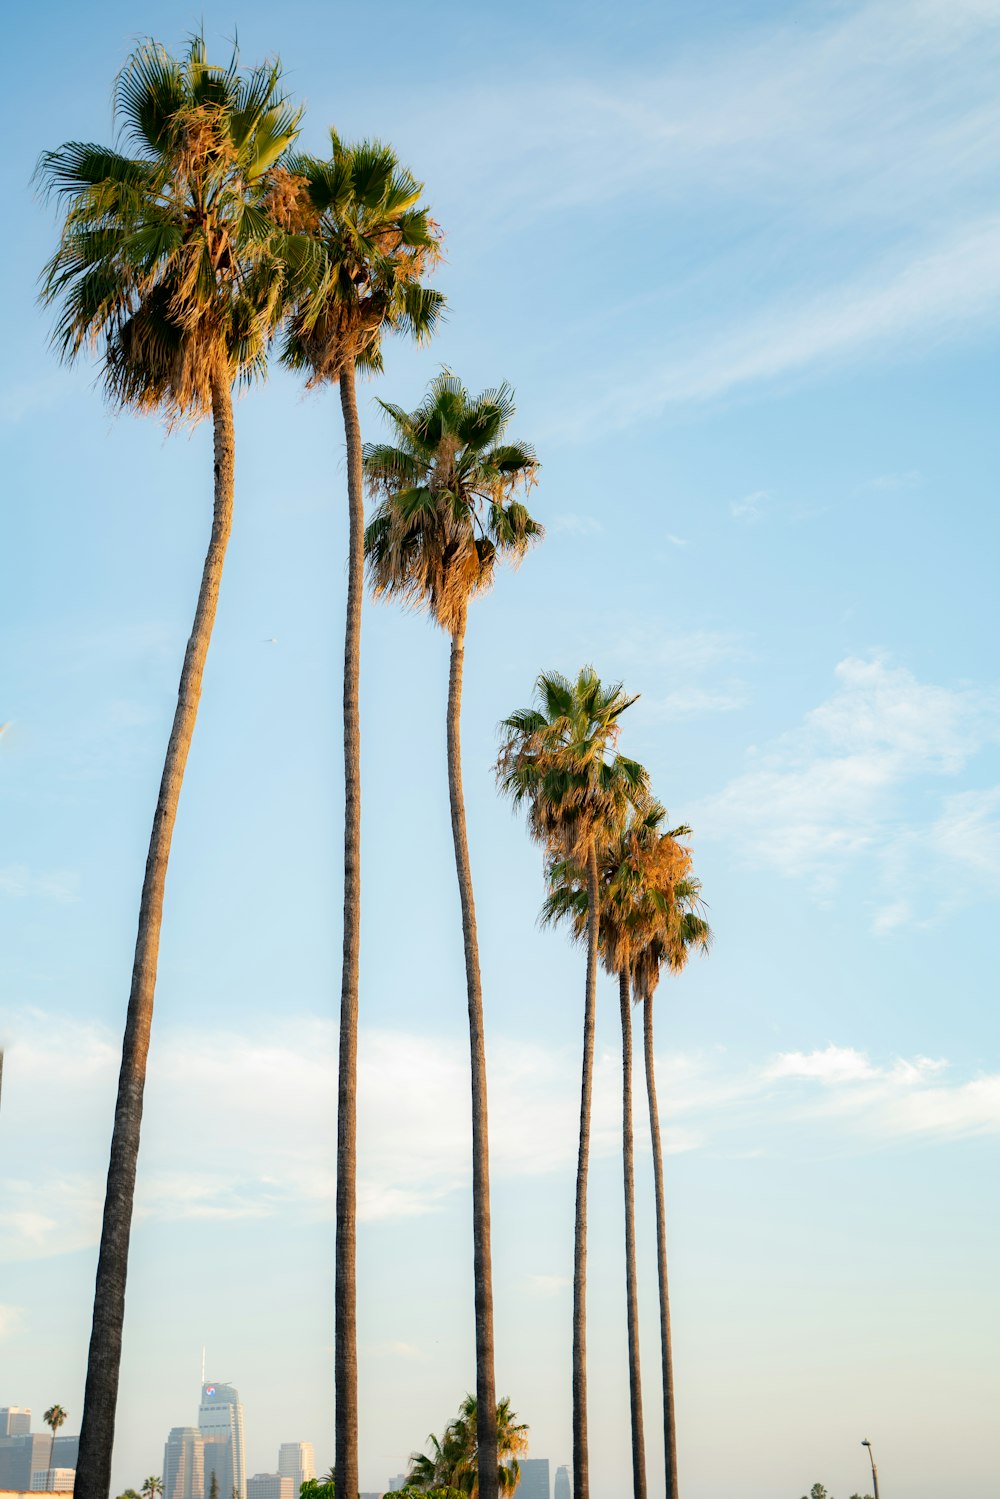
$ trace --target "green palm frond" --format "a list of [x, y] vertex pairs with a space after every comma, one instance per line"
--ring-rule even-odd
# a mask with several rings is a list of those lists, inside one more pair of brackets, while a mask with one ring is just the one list
[[418, 206], [423, 186], [399, 163], [391, 147], [377, 141], [345, 142], [331, 129], [331, 155], [323, 160], [304, 154], [289, 155], [269, 177], [269, 206], [273, 218], [287, 233], [311, 235], [321, 252], [322, 264], [309, 280], [297, 283], [282, 357], [294, 368], [308, 369], [310, 384], [336, 380], [349, 361], [362, 372], [382, 368], [381, 342], [386, 333], [401, 333], [423, 342], [433, 334], [444, 312], [444, 295], [424, 285], [424, 275], [440, 257], [440, 235], [426, 209]]
[[648, 799], [648, 776], [638, 763], [614, 753], [620, 714], [636, 700], [625, 695], [620, 683], [605, 687], [590, 666], [582, 668], [574, 682], [559, 673], [542, 673], [536, 681], [534, 706], [514, 713], [500, 724], [501, 746], [496, 768], [499, 790], [517, 806], [527, 805], [530, 834], [550, 853], [571, 857], [582, 863], [595, 840], [607, 839], [626, 824], [633, 811]]
[[517, 564], [544, 532], [518, 496], [535, 482], [538, 466], [534, 453], [524, 445], [508, 444], [500, 454], [488, 444], [502, 434], [514, 411], [513, 392], [506, 384], [473, 400], [455, 374], [445, 370], [433, 380], [420, 406], [412, 413], [385, 401], [379, 403], [393, 430], [394, 442], [367, 446], [364, 461], [367, 485], [378, 502], [365, 539], [369, 581], [374, 592], [428, 612], [438, 625], [452, 633], [459, 629], [471, 598], [491, 587], [498, 560]]
[[212, 379], [245, 382], [264, 372], [267, 347], [281, 316], [287, 284], [300, 274], [301, 247], [277, 247], [283, 237], [267, 213], [260, 173], [292, 146], [301, 114], [282, 96], [277, 63], [241, 75], [235, 51], [223, 67], [210, 63], [202, 37], [195, 37], [179, 60], [154, 41], [141, 42], [117, 77], [114, 96], [120, 138], [135, 150], [132, 156], [94, 144], [71, 142], [40, 157], [36, 175], [44, 191], [58, 196], [64, 213], [60, 243], [42, 274], [41, 301], [57, 308], [54, 339], [64, 358], [73, 359], [85, 348], [103, 348], [103, 380], [111, 400], [142, 409], [160, 408], [169, 419], [199, 417], [210, 407]]

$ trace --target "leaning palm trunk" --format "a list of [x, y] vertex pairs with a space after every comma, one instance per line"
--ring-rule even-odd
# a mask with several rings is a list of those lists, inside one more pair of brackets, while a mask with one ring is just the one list
[[349, 514], [349, 548], [343, 696], [345, 789], [343, 947], [338, 1086], [335, 1306], [335, 1473], [338, 1494], [353, 1496], [358, 1492], [358, 1390], [356, 1300], [357, 1061], [360, 924], [360, 728], [359, 695], [361, 610], [364, 578], [364, 533], [362, 449], [353, 359], [347, 359], [339, 378], [347, 453]]
[[643, 994], [645, 1072], [653, 1155], [656, 1215], [662, 1370], [665, 1479], [665, 1499], [678, 1499], [677, 1456], [674, 1385], [671, 1340], [671, 1322], [667, 1270], [663, 1156], [655, 1080], [653, 1037], [653, 1003], [651, 993]]
[[627, 1313], [633, 1478], [634, 1499], [645, 1499], [647, 1493], [640, 1366], [634, 1191], [634, 1162], [632, 1090], [633, 1057], [630, 976], [628, 969], [623, 969], [619, 975], [623, 1055], [623, 1155]]
[[487, 1087], [483, 1002], [477, 930], [461, 770], [460, 716], [464, 661], [465, 614], [464, 610], [452, 636], [448, 705], [447, 742], [450, 807], [462, 916], [466, 968], [471, 1060], [473, 1162], [473, 1206], [477, 1408], [477, 1458], [479, 1499], [498, 1499], [498, 1476], [499, 1464], [495, 1383]]
[[214, 516], [191, 635], [187, 645], [155, 813], [141, 897], [139, 921], [111, 1147], [97, 1275], [75, 1487], [76, 1499], [108, 1499], [122, 1343], [126, 1279], [144, 1090], [153, 1009], [166, 874], [180, 793], [198, 708], [204, 668], [213, 629], [224, 561], [232, 524], [235, 450], [232, 400], [228, 371], [220, 367], [214, 372], [211, 383], [214, 430]]
[[586, 1321], [587, 1225], [587, 1199], [592, 1101], [599, 921], [599, 891], [596, 849], [592, 842], [587, 857], [588, 898], [587, 965], [575, 1225], [573, 1319], [573, 1439], [574, 1499], [589, 1499], [589, 1468], [587, 1415]]

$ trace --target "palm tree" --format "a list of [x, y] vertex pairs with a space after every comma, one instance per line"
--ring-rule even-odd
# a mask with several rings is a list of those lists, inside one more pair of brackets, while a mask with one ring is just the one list
[[643, 1006], [645, 1076], [653, 1157], [657, 1236], [657, 1253], [660, 1317], [665, 1471], [665, 1499], [679, 1499], [674, 1377], [673, 1370], [670, 1307], [667, 1268], [663, 1155], [655, 1077], [653, 1019], [653, 997], [664, 963], [673, 973], [683, 970], [692, 951], [708, 952], [712, 937], [711, 929], [701, 913], [700, 881], [687, 873], [664, 889], [661, 885], [661, 914], [658, 926], [636, 953], [634, 963], [636, 993]]
[[464, 940], [471, 1057], [473, 1157], [473, 1195], [479, 1484], [481, 1499], [496, 1499], [497, 1454], [486, 1056], [480, 960], [462, 781], [460, 723], [466, 625], [469, 601], [492, 585], [498, 560], [518, 561], [543, 532], [516, 496], [534, 482], [537, 465], [533, 452], [523, 444], [502, 441], [514, 411], [513, 393], [505, 384], [472, 400], [457, 378], [446, 371], [433, 382], [423, 404], [412, 414], [380, 402], [392, 422], [397, 445], [368, 446], [364, 461], [369, 488], [380, 498], [364, 538], [373, 592], [425, 610], [451, 638], [447, 726], [449, 796]]
[[[661, 890], [667, 879], [677, 879], [687, 868], [686, 852], [673, 840], [689, 830], [681, 828], [664, 838], [660, 829], [667, 813], [661, 804], [651, 799], [633, 812], [625, 829], [601, 845], [598, 856], [600, 895], [599, 947], [604, 969], [618, 978], [623, 1052], [623, 1168], [625, 1223], [626, 1290], [634, 1499], [644, 1499], [647, 1492], [640, 1363], [634, 1196], [631, 993], [633, 964], [637, 948], [650, 937], [661, 914]], [[548, 890], [541, 916], [543, 926], [567, 919], [577, 942], [586, 940], [588, 908], [586, 871], [571, 859], [553, 859], [547, 868]], [[663, 852], [668, 846], [677, 852], [669, 863]]]
[[49, 1426], [52, 1433], [52, 1441], [50, 1445], [47, 1482], [47, 1487], [51, 1490], [55, 1438], [59, 1429], [65, 1422], [67, 1418], [67, 1413], [61, 1405], [55, 1404], [44, 1413], [43, 1418], [44, 1423]]
[[[157, 1499], [163, 1493], [163, 1482], [161, 1477], [154, 1475], [146, 1478], [142, 1484], [140, 1492], [143, 1499]], [[213, 1478], [215, 1478], [215, 1474], [213, 1469]]]
[[235, 53], [225, 68], [208, 62], [204, 40], [198, 36], [179, 60], [150, 40], [135, 50], [115, 82], [115, 109], [130, 156], [103, 146], [71, 142], [41, 157], [39, 180], [66, 205], [60, 244], [44, 272], [42, 298], [61, 307], [54, 338], [66, 361], [100, 345], [104, 387], [113, 406], [161, 412], [170, 424], [211, 415], [214, 427], [214, 510], [211, 534], [160, 784], [143, 885], [107, 1184], [75, 1489], [77, 1499], [108, 1499], [119, 1374], [127, 1263], [165, 883], [178, 802], [194, 726], [232, 520], [234, 475], [233, 384], [261, 374], [286, 285], [286, 264], [276, 251], [274, 227], [261, 206], [266, 175], [297, 135], [299, 115], [280, 94], [277, 63], [240, 74]]
[[587, 874], [587, 957], [574, 1245], [573, 1348], [573, 1466], [576, 1499], [589, 1499], [586, 1346], [586, 1266], [587, 1208], [600, 902], [597, 850], [627, 819], [628, 811], [645, 797], [649, 780], [640, 765], [613, 752], [621, 714], [636, 700], [625, 695], [620, 683], [604, 688], [592, 667], [583, 668], [574, 682], [556, 673], [538, 676], [533, 707], [515, 712], [501, 723], [501, 747], [497, 768], [500, 791], [528, 811], [529, 830], [550, 856], [556, 854], [573, 859]]
[[[433, 1493], [452, 1490], [482, 1499], [482, 1466], [478, 1449], [479, 1422], [476, 1396], [468, 1395], [460, 1406], [458, 1415], [449, 1425], [440, 1439], [433, 1434], [429, 1435], [430, 1454], [412, 1453], [406, 1487]], [[494, 1428], [497, 1434], [497, 1464], [495, 1474], [496, 1491], [501, 1495], [514, 1494], [520, 1480], [519, 1458], [528, 1450], [528, 1425], [519, 1422], [512, 1411], [509, 1397], [504, 1397], [495, 1405]]]
[[331, 130], [331, 156], [324, 160], [301, 155], [273, 177], [270, 214], [292, 237], [296, 248], [307, 237], [315, 252], [311, 259], [295, 256], [294, 267], [305, 279], [288, 321], [284, 358], [289, 365], [308, 372], [308, 384], [339, 383], [347, 452], [349, 542], [343, 697], [344, 711], [345, 809], [343, 949], [339, 1051], [335, 1300], [335, 1469], [339, 1493], [353, 1495], [358, 1490], [358, 1433], [356, 1287], [357, 1042], [360, 929], [360, 633], [364, 570], [363, 458], [355, 379], [357, 369], [374, 373], [382, 369], [381, 344], [384, 332], [405, 332], [421, 340], [431, 335], [443, 309], [444, 297], [421, 283], [424, 271], [439, 255], [439, 236], [426, 208], [418, 206], [423, 187], [398, 161], [392, 149], [377, 142], [345, 143]]

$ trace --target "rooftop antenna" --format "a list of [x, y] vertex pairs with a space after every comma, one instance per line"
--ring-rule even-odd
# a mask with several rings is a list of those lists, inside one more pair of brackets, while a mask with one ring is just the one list
[[205, 1366], [206, 1350], [203, 1344], [201, 1363], [201, 1383], [203, 1387], [205, 1383]]

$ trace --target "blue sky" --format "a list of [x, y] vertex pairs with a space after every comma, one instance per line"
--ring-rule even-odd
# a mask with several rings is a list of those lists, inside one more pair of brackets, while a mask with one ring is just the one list
[[[446, 236], [449, 321], [431, 349], [391, 348], [383, 381], [362, 397], [366, 435], [379, 435], [374, 394], [412, 405], [442, 363], [476, 389], [508, 378], [518, 389], [516, 432], [539, 449], [545, 544], [474, 610], [463, 737], [491, 1046], [499, 1385], [531, 1426], [533, 1453], [568, 1462], [571, 1221], [582, 970], [565, 940], [536, 930], [541, 861], [491, 783], [497, 719], [528, 700], [537, 670], [593, 664], [641, 694], [622, 735], [677, 819], [691, 822], [717, 947], [657, 999], [685, 1489], [689, 1499], [795, 1499], [819, 1478], [841, 1499], [866, 1485], [862, 1435], [875, 1441], [883, 1480], [917, 1499], [994, 1493], [996, 1172], [1000, 1085], [993, 922], [1000, 881], [1000, 687], [996, 664], [997, 333], [1000, 326], [1000, 2], [991, 0], [871, 0], [843, 4], [509, 5], [504, 12], [432, 2], [420, 8], [205, 7], [205, 33], [216, 50], [237, 30], [248, 63], [277, 48], [308, 111], [304, 143], [321, 150], [325, 127], [389, 138], [421, 179]], [[338, 402], [277, 373], [238, 408], [237, 519], [170, 869], [131, 1273], [115, 1484], [159, 1471], [167, 1428], [193, 1419], [202, 1344], [213, 1376], [237, 1383], [246, 1406], [250, 1471], [272, 1469], [280, 1440], [310, 1439], [331, 1460], [333, 1021], [339, 990], [339, 691], [346, 513]], [[20, 219], [4, 248], [9, 310], [0, 406], [5, 458], [0, 769], [0, 1030], [8, 1046], [0, 1158], [0, 1403], [80, 1407], [102, 1182], [146, 838], [210, 514], [210, 439], [108, 414], [88, 370], [57, 367], [33, 295], [54, 222], [28, 186], [37, 151], [70, 138], [109, 138], [111, 79], [138, 34], [180, 44], [187, 24], [172, 5], [22, 8], [9, 41], [23, 59], [5, 92], [7, 196]], [[364, 1486], [382, 1487], [473, 1382], [463, 981], [444, 777], [445, 640], [423, 622], [377, 606], [365, 620], [361, 1312]], [[594, 1499], [624, 1493], [628, 1460], [615, 991], [600, 995], [592, 1214], [590, 1346]], [[638, 1106], [643, 1341], [652, 1496], [658, 1495], [655, 1269], [645, 1122]]]

